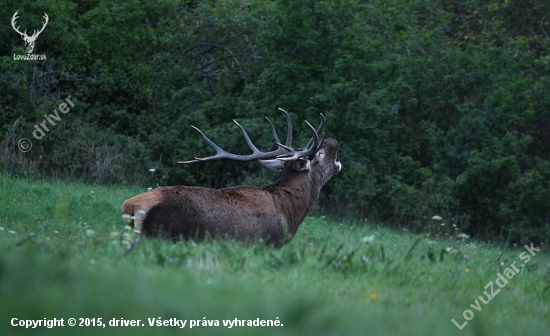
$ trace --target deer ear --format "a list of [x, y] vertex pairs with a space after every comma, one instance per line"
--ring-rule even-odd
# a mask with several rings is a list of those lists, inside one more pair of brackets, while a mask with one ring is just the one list
[[311, 165], [310, 160], [304, 159], [299, 159], [295, 161], [294, 162], [294, 169], [298, 171], [309, 171]]
[[271, 159], [267, 160], [258, 160], [261, 164], [273, 171], [279, 172], [285, 168], [284, 163], [284, 161], [281, 161], [277, 159]]

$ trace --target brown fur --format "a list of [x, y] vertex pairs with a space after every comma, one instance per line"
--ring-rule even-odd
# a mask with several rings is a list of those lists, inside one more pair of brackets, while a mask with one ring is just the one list
[[296, 161], [286, 162], [284, 173], [279, 180], [272, 184], [260, 187], [248, 186], [239, 186], [221, 189], [216, 189], [188, 186], [170, 186], [157, 188], [138, 195], [124, 202], [122, 210], [130, 226], [136, 227], [141, 223], [141, 232], [146, 235], [158, 235], [185, 239], [194, 238], [201, 239], [207, 235], [248, 240], [261, 239], [276, 247], [281, 247], [295, 235], [299, 226], [317, 199], [321, 188], [341, 166], [336, 160], [337, 152], [337, 141], [331, 138], [324, 140], [321, 149], [310, 162], [310, 169], [300, 170]]

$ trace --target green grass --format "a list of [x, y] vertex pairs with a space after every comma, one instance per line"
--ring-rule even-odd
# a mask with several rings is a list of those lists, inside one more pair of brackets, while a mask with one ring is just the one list
[[[145, 239], [126, 257], [126, 237], [133, 234], [124, 228], [119, 208], [123, 201], [144, 190], [17, 179], [2, 175], [0, 182], [0, 334], [141, 334], [330, 335], [504, 335], [521, 334], [544, 335], [550, 330], [550, 255], [541, 249], [488, 304], [480, 303], [481, 312], [469, 307], [479, 295], [483, 295], [485, 285], [512, 263], [521, 264], [520, 253], [525, 251], [522, 247], [506, 248], [463, 239], [434, 239], [430, 236], [396, 232], [383, 227], [334, 222], [321, 218], [307, 218], [292, 241], [279, 251], [265, 246], [219, 241], [173, 243], [156, 239]], [[144, 327], [69, 327], [66, 320], [70, 318], [102, 318], [103, 324], [115, 319], [140, 319]], [[199, 320], [218, 320], [220, 327], [199, 326], [182, 330], [175, 327], [149, 327], [147, 318]], [[12, 318], [25, 319], [64, 318], [65, 327], [29, 329], [9, 325]], [[277, 327], [223, 327], [223, 320], [277, 320], [284, 325]], [[461, 332], [451, 321], [464, 322], [463, 313], [467, 308], [475, 314]], [[371, 242], [364, 243], [362, 237], [375, 236]]]

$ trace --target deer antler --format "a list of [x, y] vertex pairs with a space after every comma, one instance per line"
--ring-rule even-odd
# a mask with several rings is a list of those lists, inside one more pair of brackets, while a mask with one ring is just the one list
[[[23, 36], [23, 35], [28, 38], [30, 37], [26, 33], [26, 29], [23, 33], [19, 31], [19, 27], [20, 26], [16, 27], [16, 21], [19, 17], [18, 16], [18, 11], [16, 11], [12, 18], [12, 21], [11, 21], [13, 29], [18, 33]], [[39, 31], [35, 30], [33, 34], [30, 38], [34, 38], [38, 36], [45, 28], [49, 21], [49, 17], [45, 12], [43, 17], [45, 20], [42, 27]]]
[[13, 29], [18, 33], [21, 35], [23, 35], [27, 36], [26, 33], [26, 29], [24, 33], [20, 32], [18, 27], [14, 26], [16, 25], [16, 21], [18, 18], [18, 11], [16, 11], [12, 18], [12, 21], [11, 21]]
[[45, 12], [43, 17], [45, 20], [45, 22], [43, 22], [43, 26], [42, 27], [37, 33], [36, 29], [32, 37], [37, 37], [45, 28], [49, 21], [49, 18], [47, 14]]
[[252, 142], [244, 129], [237, 121], [233, 120], [240, 130], [248, 145], [252, 150], [254, 154], [246, 155], [238, 155], [229, 153], [221, 148], [212, 141], [199, 129], [194, 126], [190, 126], [196, 130], [207, 144], [216, 151], [216, 155], [203, 158], [195, 158], [194, 160], [177, 162], [186, 164], [193, 163], [214, 161], [224, 159], [241, 162], [248, 162], [256, 160], [264, 160], [277, 159], [283, 161], [291, 161], [306, 157], [312, 157], [318, 151], [323, 140], [324, 135], [318, 136], [324, 125], [324, 117], [321, 113], [321, 124], [317, 130], [306, 121], [307, 125], [313, 133], [313, 137], [305, 149], [292, 149], [292, 124], [290, 116], [284, 109], [278, 108], [286, 115], [288, 130], [287, 135], [286, 144], [282, 144], [272, 123], [266, 116], [266, 118], [271, 128], [273, 137], [279, 149], [268, 152], [261, 152]]

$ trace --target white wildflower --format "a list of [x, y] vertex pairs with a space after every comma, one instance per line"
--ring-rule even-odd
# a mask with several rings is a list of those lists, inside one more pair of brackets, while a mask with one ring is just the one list
[[444, 219], [440, 216], [438, 215], [436, 215], [431, 218], [434, 220], [441, 220]]
[[373, 242], [375, 237], [373, 236], [375, 235], [370, 235], [372, 236], [366, 236], [361, 239], [362, 242], [365, 243], [371, 243]]
[[152, 173], [153, 173], [157, 170], [154, 168], [152, 168], [148, 170]]

